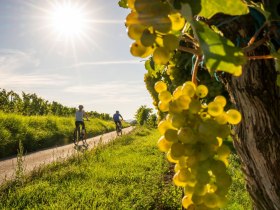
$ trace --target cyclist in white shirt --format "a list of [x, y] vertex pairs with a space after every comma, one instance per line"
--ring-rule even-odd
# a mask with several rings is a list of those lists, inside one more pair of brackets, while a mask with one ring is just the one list
[[86, 116], [86, 112], [83, 109], [83, 105], [79, 105], [79, 109], [76, 112], [75, 117], [76, 121], [75, 119], [76, 130], [77, 128], [80, 133], [80, 131], [79, 126], [82, 125], [82, 130], [84, 133], [85, 129], [85, 125], [83, 117], [84, 118], [85, 116], [87, 120], [89, 120], [87, 114]]

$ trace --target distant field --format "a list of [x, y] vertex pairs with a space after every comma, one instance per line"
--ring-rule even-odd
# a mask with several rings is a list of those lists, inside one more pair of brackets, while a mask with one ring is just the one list
[[[49, 147], [60, 145], [64, 145], [72, 142], [71, 137], [75, 126], [74, 123], [74, 118], [70, 117], [46, 116], [25, 116], [13, 114], [5, 114], [0, 112], [0, 158], [1, 158], [17, 154], [18, 146], [20, 140], [22, 141], [24, 148], [25, 152], [29, 153], [30, 152]], [[87, 130], [88, 137], [94, 136], [111, 131], [115, 130], [115, 126], [112, 121], [108, 121], [102, 120], [95, 118], [91, 118], [90, 121], [85, 122]]]
[[172, 210], [181, 209], [180, 203], [182, 191], [170, 183], [169, 170], [169, 165], [165, 159], [164, 155], [158, 151], [156, 144], [159, 134], [153, 130], [139, 128], [130, 135], [119, 138], [112, 142], [108, 145], [100, 147], [93, 151], [77, 155], [70, 160], [63, 163], [53, 164], [38, 171], [29, 177], [24, 184], [20, 185], [14, 183], [0, 189], [0, 209], [105, 209], [168, 209]]

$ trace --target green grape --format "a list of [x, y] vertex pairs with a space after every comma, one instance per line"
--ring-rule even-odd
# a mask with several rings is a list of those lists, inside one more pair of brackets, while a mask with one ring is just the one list
[[170, 13], [170, 9], [171, 9], [168, 3], [159, 2], [158, 4], [154, 4], [150, 6], [149, 11], [150, 13], [158, 15], [156, 16], [158, 17], [166, 16]]
[[208, 112], [211, 116], [215, 117], [218, 116], [223, 113], [223, 108], [219, 103], [215, 102], [210, 102], [208, 105]]
[[143, 32], [141, 38], [140, 36], [140, 40], [143, 46], [147, 46], [145, 47], [152, 46], [154, 44], [156, 37], [157, 36], [149, 31], [151, 30], [145, 29]]
[[159, 93], [163, 91], [166, 91], [167, 90], [167, 86], [165, 82], [161, 81], [159, 81], [155, 83], [154, 88], [157, 93]]
[[218, 206], [218, 201], [219, 203], [218, 196], [214, 193], [207, 193], [204, 197], [203, 199], [204, 203], [204, 205], [208, 207], [209, 208], [214, 208]]
[[210, 168], [213, 173], [214, 173], [216, 177], [223, 176], [226, 170], [226, 166], [223, 161], [219, 160], [212, 160]]
[[160, 92], [158, 96], [159, 100], [163, 102], [163, 103], [167, 103], [171, 101], [172, 100], [172, 96], [170, 92], [166, 90], [167, 91], [164, 91]]
[[165, 133], [167, 129], [173, 128], [173, 127], [170, 122], [166, 120], [162, 120], [158, 125], [158, 129], [161, 134], [164, 135], [164, 133]]
[[173, 92], [173, 97], [174, 99], [178, 99], [182, 94], [182, 86], [178, 86]]
[[171, 147], [172, 143], [168, 141], [163, 137], [165, 136], [163, 136], [158, 140], [157, 145], [160, 151], [164, 152], [168, 152]]
[[[129, 37], [134, 40], [139, 40], [141, 37], [146, 27], [140, 24], [132, 24], [127, 27], [127, 32]], [[146, 46], [145, 44], [144, 46]]]
[[185, 153], [183, 144], [177, 142], [177, 143], [172, 144], [170, 151], [171, 155], [171, 156], [173, 159], [177, 159], [177, 160], [185, 154], [183, 153]]
[[191, 176], [191, 174], [187, 168], [181, 168], [178, 172], [178, 180], [182, 182], [186, 183], [190, 180]]
[[181, 187], [179, 186], [183, 187], [187, 184], [183, 182], [181, 182], [178, 178], [178, 173], [176, 173], [173, 177], [173, 181], [175, 185]]
[[202, 196], [206, 194], [207, 193], [207, 189], [206, 185], [205, 185], [201, 183], [197, 183], [194, 188], [194, 194], [197, 195]]
[[135, 0], [134, 2], [134, 6], [135, 10], [139, 13], [146, 13], [146, 11], [149, 11], [149, 7], [150, 7], [154, 4], [158, 2], [159, 1], [153, 0], [154, 1], [146, 0]]
[[208, 92], [208, 88], [204, 85], [199, 85], [196, 89], [196, 94], [199, 98], [203, 98], [207, 96]]
[[191, 101], [191, 98], [189, 96], [185, 95], [181, 95], [176, 101], [179, 107], [183, 110], [185, 110], [189, 109], [189, 105]]
[[170, 57], [170, 53], [169, 52], [166, 48], [160, 47], [159, 47], [155, 49], [153, 55], [153, 59], [156, 64], [158, 64], [163, 65], [168, 63]]
[[173, 116], [172, 114], [171, 122], [174, 127], [179, 128], [183, 126], [185, 121], [185, 117], [181, 114], [174, 114]]
[[159, 100], [158, 106], [159, 110], [163, 112], [165, 112], [169, 111], [169, 104], [168, 103], [164, 103], [160, 101]]
[[131, 25], [133, 25], [140, 24], [139, 17], [138, 13], [132, 11], [132, 12], [127, 15], [126, 19], [125, 24], [127, 27]]
[[168, 33], [171, 29], [171, 20], [167, 16], [165, 17], [158, 17], [152, 24], [153, 28], [157, 31], [161, 33]]
[[196, 87], [195, 84], [189, 81], [188, 81], [184, 83], [182, 89], [183, 94], [188, 95], [186, 96], [192, 97], [194, 96], [196, 91]]
[[182, 112], [182, 110], [180, 106], [178, 105], [177, 101], [171, 101], [169, 104], [169, 112], [172, 113], [177, 114], [181, 112]]
[[230, 129], [228, 125], [220, 125], [216, 127], [217, 131], [217, 136], [221, 138], [227, 138], [230, 134]]
[[200, 116], [203, 121], [210, 119], [212, 117], [206, 112], [202, 112], [201, 111]]
[[201, 108], [201, 104], [199, 100], [195, 99], [194, 99], [190, 102], [189, 107], [189, 109], [190, 113], [195, 114], [199, 112]]
[[[192, 196], [192, 200], [194, 204], [198, 205], [203, 203], [203, 196], [198, 196], [200, 195], [193, 194]], [[194, 209], [196, 210], [198, 208]]]
[[219, 189], [219, 187], [225, 188], [229, 188], [232, 182], [232, 180], [230, 176], [231, 175], [229, 175], [226, 173], [224, 173], [223, 176], [216, 176], [216, 183]]
[[164, 135], [165, 139], [170, 142], [174, 142], [172, 143], [178, 142], [177, 132], [178, 131], [173, 129], [170, 129], [166, 130], [166, 131]]
[[228, 121], [228, 115], [224, 112], [221, 113], [221, 114], [215, 117], [215, 121], [219, 124], [226, 124]]
[[139, 41], [137, 41], [133, 43], [130, 48], [130, 51], [132, 55], [137, 57], [141, 57], [143, 58], [148, 56], [153, 52], [153, 48], [151, 47], [146, 47], [142, 45]]
[[174, 159], [171, 155], [171, 150], [169, 150], [166, 155], [168, 161], [172, 163], [178, 163], [178, 159]]
[[180, 13], [172, 13], [174, 14], [170, 14], [169, 17], [171, 21], [172, 25], [171, 29], [174, 31], [178, 31], [182, 29], [183, 29], [183, 28], [185, 24], [185, 20]]
[[189, 209], [190, 206], [193, 205], [193, 202], [190, 196], [184, 196], [182, 199], [182, 205], [185, 209]]
[[219, 104], [223, 107], [225, 107], [226, 103], [227, 102], [225, 97], [223, 96], [219, 96], [221, 95], [217, 96], [214, 98], [214, 102], [218, 103]]
[[228, 122], [231, 124], [235, 125], [239, 123], [240, 123], [241, 119], [241, 115], [239, 111], [238, 113], [238, 111], [234, 109], [231, 109], [226, 112], [226, 113], [228, 117]]
[[163, 46], [169, 50], [170, 51], [172, 51], [178, 48], [179, 44], [179, 40], [175, 35], [171, 34], [168, 34], [164, 36], [163, 39]]
[[195, 144], [196, 142], [194, 138], [194, 134], [192, 129], [188, 127], [182, 127], [178, 132], [178, 138], [182, 143], [191, 144]]
[[129, 8], [132, 10], [136, 9], [134, 8], [135, 0], [127, 0], [128, 9]]

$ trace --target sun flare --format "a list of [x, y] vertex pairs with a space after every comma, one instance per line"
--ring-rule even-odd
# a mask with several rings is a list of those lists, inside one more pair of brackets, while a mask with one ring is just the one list
[[83, 9], [83, 8], [78, 5], [62, 3], [61, 4], [57, 4], [55, 5], [50, 13], [50, 22], [51, 26], [55, 33], [56, 33], [60, 36], [66, 38], [72, 38], [80, 35], [86, 32], [87, 26], [86, 12]]

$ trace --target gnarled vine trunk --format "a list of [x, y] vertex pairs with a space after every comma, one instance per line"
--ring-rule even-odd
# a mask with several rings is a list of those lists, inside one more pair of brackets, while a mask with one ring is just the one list
[[[273, 59], [267, 60], [250, 60], [243, 68], [243, 73], [241, 77], [225, 76], [220, 77], [231, 97], [231, 100], [242, 114], [243, 120], [236, 128], [236, 134], [234, 144], [238, 154], [242, 160], [243, 170], [246, 178], [248, 191], [253, 201], [254, 209], [259, 210], [280, 210], [280, 88], [276, 86], [276, 72]], [[250, 14], [237, 19], [220, 14], [210, 20], [210, 23], [218, 26], [225, 36], [234, 42], [243, 40], [245, 47], [246, 40], [254, 35], [255, 31], [255, 20]], [[266, 46], [260, 46], [249, 53], [248, 55], [267, 55], [269, 52]]]

